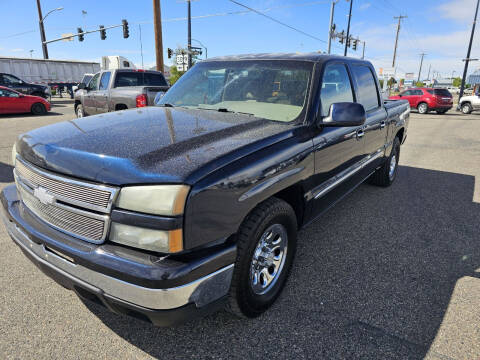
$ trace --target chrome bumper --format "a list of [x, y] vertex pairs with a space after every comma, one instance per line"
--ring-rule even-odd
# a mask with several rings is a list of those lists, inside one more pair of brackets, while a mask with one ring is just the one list
[[13, 222], [8, 219], [4, 208], [0, 205], [0, 213], [8, 233], [18, 246], [35, 261], [47, 267], [54, 272], [88, 288], [93, 288], [111, 298], [154, 310], [166, 310], [175, 309], [193, 303], [200, 308], [223, 297], [228, 293], [233, 273], [233, 263], [199, 279], [181, 286], [164, 289], [155, 289], [143, 287], [120, 280], [84, 267], [56, 254], [48, 249], [43, 245], [33, 242], [28, 235]]

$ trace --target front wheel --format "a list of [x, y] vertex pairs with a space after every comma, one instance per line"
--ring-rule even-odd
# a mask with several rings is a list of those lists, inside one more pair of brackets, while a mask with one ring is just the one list
[[46, 113], [47, 112], [45, 107], [43, 104], [39, 103], [36, 103], [32, 105], [31, 109], [31, 113], [34, 115], [42, 115]]
[[83, 105], [79, 104], [76, 109], [76, 112], [77, 118], [81, 118], [85, 116], [84, 109], [83, 110]]
[[259, 316], [273, 304], [282, 291], [292, 264], [296, 249], [297, 223], [295, 213], [291, 206], [284, 201], [276, 198], [271, 198], [258, 205], [247, 217], [239, 229], [237, 243], [237, 255], [229, 295], [227, 310], [238, 316], [251, 318]]
[[424, 114], [428, 113], [428, 105], [425, 103], [420, 103], [417, 108], [417, 109], [420, 114]]
[[463, 114], [470, 114], [472, 111], [472, 106], [468, 103], [466, 103], [461, 106], [461, 110]]

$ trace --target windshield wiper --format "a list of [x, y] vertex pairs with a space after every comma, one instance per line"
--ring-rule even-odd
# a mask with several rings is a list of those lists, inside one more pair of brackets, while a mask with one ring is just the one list
[[233, 113], [246, 115], [253, 116], [255, 115], [253, 113], [249, 113], [240, 111], [236, 111], [229, 109], [221, 107], [222, 108], [218, 108], [217, 111], [222, 112], [228, 112]]

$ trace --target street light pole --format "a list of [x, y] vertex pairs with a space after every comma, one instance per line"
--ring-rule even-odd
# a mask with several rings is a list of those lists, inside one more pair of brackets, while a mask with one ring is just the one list
[[470, 40], [465, 61], [464, 71], [463, 74], [462, 79], [459, 96], [459, 99], [463, 96], [466, 78], [468, 69], [468, 65], [470, 60], [471, 49], [474, 36], [478, 12], [480, 1], [480, 0], [477, 0], [476, 9], [473, 23], [471, 33]]
[[419, 71], [417, 82], [420, 82], [420, 80], [422, 68], [424, 56], [428, 54], [423, 53], [421, 54], [419, 55], [421, 55], [421, 59]]
[[347, 32], [346, 36], [344, 52], [344, 56], [347, 56], [348, 42], [350, 30], [350, 25], [351, 21], [352, 11], [353, 0], [349, 0], [350, 2], [350, 6], [348, 18]]
[[191, 39], [192, 41], [191, 34], [191, 1], [189, 0], [187, 0], [188, 6], [188, 68], [190, 69], [192, 65], [192, 61], [191, 44]]
[[332, 0], [330, 14], [329, 28], [328, 35], [329, 33], [328, 42], [327, 53], [330, 54], [331, 52], [331, 43], [333, 34], [332, 27], [333, 27], [334, 13], [335, 6], [336, 4], [339, 0]]
[[46, 40], [44, 27], [42, 13], [41, 9], [40, 0], [37, 0], [37, 5], [39, 20], [40, 34], [41, 38], [43, 55], [44, 59], [49, 59], [47, 46], [45, 43]]
[[155, 43], [156, 63], [156, 67], [157, 71], [164, 72], [163, 46], [162, 31], [161, 13], [161, 9], [160, 0], [153, 0], [154, 22]]

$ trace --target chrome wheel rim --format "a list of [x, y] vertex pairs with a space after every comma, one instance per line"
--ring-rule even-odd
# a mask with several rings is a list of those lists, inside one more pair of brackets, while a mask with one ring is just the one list
[[250, 283], [253, 292], [258, 295], [262, 295], [266, 293], [275, 285], [283, 270], [287, 254], [288, 242], [288, 237], [286, 228], [280, 224], [275, 224], [267, 228], [260, 238], [253, 254], [250, 271]]
[[425, 113], [427, 111], [427, 107], [426, 104], [421, 104], [419, 108], [419, 110], [421, 113]]
[[464, 114], [468, 114], [469, 110], [469, 107], [467, 106], [463, 106], [463, 108], [462, 109]]
[[392, 180], [394, 176], [396, 167], [396, 155], [393, 155], [391, 158], [390, 162], [389, 171], [389, 176], [390, 180]]
[[83, 116], [83, 112], [81, 108], [77, 109], [77, 116], [78, 118], [82, 118]]

